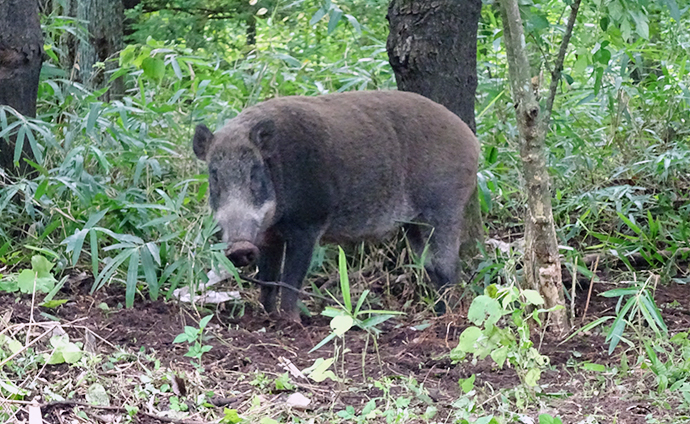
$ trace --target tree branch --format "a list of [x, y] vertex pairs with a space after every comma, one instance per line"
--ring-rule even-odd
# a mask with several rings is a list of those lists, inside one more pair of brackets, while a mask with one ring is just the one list
[[167, 10], [181, 13], [185, 13], [194, 16], [202, 15], [208, 19], [217, 20], [234, 19], [239, 12], [237, 7], [225, 7], [212, 9], [206, 8], [187, 8], [170, 4], [166, 2], [145, 1], [141, 12], [150, 13], [163, 10]]
[[554, 67], [551, 73], [552, 78], [551, 79], [550, 88], [543, 119], [547, 130], [550, 121], [553, 105], [555, 99], [556, 93], [563, 69], [563, 65], [569, 43], [578, 12], [581, 0], [575, 0], [571, 5], [571, 11], [568, 19], [568, 23], [566, 29]]

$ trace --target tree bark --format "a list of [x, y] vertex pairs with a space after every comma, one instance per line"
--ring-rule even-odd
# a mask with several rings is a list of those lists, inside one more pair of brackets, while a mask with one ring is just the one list
[[[418, 93], [445, 106], [465, 121], [476, 133], [474, 105], [477, 82], [476, 60], [478, 24], [482, 5], [481, 0], [390, 0], [387, 17], [391, 26], [387, 42], [389, 61], [395, 73], [398, 89]], [[477, 252], [477, 243], [484, 235], [479, 201], [476, 191], [466, 208], [460, 254], [466, 264]]]
[[[536, 99], [531, 82], [530, 67], [526, 52], [526, 46], [523, 28], [517, 0], [500, 0], [504, 32], [504, 40], [508, 61], [510, 79], [516, 111], [516, 116], [520, 137], [519, 146], [528, 201], [528, 209], [525, 219], [525, 254], [524, 258], [525, 276], [528, 285], [541, 293], [545, 300], [547, 308], [562, 306], [562, 308], [551, 313], [550, 320], [554, 333], [563, 334], [569, 329], [568, 317], [566, 313], [561, 276], [561, 268], [551, 202], [550, 181], [546, 165], [546, 152], [545, 141], [547, 126], [543, 125], [546, 121], [540, 117], [540, 107]], [[554, 69], [558, 71], [556, 85], [560, 77], [560, 72], [558, 64]], [[550, 110], [544, 116], [550, 116]]]
[[[6, 105], [10, 106], [23, 115], [29, 117], [35, 117], [39, 77], [42, 64], [43, 46], [43, 38], [38, 15], [38, 2], [34, 0], [0, 0], [0, 105]], [[0, 139], [0, 167], [12, 174], [25, 174], [31, 169], [21, 160], [20, 166], [17, 170], [13, 164], [14, 152], [14, 139]], [[29, 143], [25, 142], [23, 146], [23, 155], [29, 159], [33, 158]]]
[[[107, 85], [110, 72], [118, 67], [117, 55], [123, 46], [123, 32], [124, 10], [123, 2], [116, 0], [78, 0], [77, 17], [81, 20], [87, 21], [88, 37], [89, 42], [79, 42], [78, 53], [79, 78], [87, 87], [93, 90], [101, 89]], [[106, 101], [122, 97], [124, 93], [124, 84], [121, 77], [112, 82], [109, 90], [102, 99]], [[102, 68], [94, 68], [95, 64], [101, 62], [106, 65]]]

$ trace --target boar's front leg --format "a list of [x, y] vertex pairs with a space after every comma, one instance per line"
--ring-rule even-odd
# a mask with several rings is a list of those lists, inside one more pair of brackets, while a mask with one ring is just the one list
[[283, 274], [283, 282], [288, 285], [295, 288], [293, 290], [283, 287], [281, 290], [281, 306], [282, 312], [288, 320], [299, 322], [299, 312], [297, 307], [298, 291], [301, 287], [311, 261], [313, 250], [318, 238], [319, 230], [310, 228], [308, 229], [291, 229], [288, 234], [284, 234], [286, 242], [285, 258]]
[[[267, 234], [265, 246], [262, 247], [258, 263], [258, 267], [259, 271], [257, 277], [260, 280], [266, 282], [277, 282], [281, 280], [280, 272], [283, 258], [284, 246], [284, 242], [283, 238], [274, 233]], [[260, 300], [267, 313], [271, 314], [276, 311], [276, 299], [279, 287], [273, 286], [262, 285]]]

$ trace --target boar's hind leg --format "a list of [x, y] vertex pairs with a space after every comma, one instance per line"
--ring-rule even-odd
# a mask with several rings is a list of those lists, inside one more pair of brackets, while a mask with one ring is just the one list
[[298, 291], [301, 287], [311, 261], [312, 255], [318, 236], [318, 231], [313, 229], [302, 229], [298, 230], [292, 230], [289, 234], [285, 234], [286, 245], [284, 269], [283, 274], [283, 282], [296, 289], [292, 290], [285, 288], [281, 288], [281, 308], [287, 319], [297, 322], [299, 322], [299, 312], [297, 308]]
[[[263, 248], [258, 263], [259, 271], [257, 277], [260, 280], [266, 282], [276, 282], [280, 280], [280, 272], [283, 258], [284, 240], [277, 238], [270, 240], [270, 244]], [[278, 291], [278, 287], [274, 286], [261, 286], [261, 293], [260, 300], [266, 312], [270, 314], [276, 311], [276, 298]]]
[[430, 277], [436, 288], [440, 297], [435, 306], [436, 313], [442, 314], [446, 312], [446, 300], [452, 298], [446, 293], [448, 289], [456, 285], [459, 281], [458, 267], [459, 261], [460, 236], [459, 231], [452, 228], [437, 227], [431, 238], [430, 244], [431, 258], [431, 270], [428, 270]]
[[[446, 289], [458, 283], [459, 245], [459, 231], [444, 225], [433, 227], [428, 224], [405, 224], [407, 238], [417, 258], [421, 257], [428, 242], [429, 246], [426, 260], [424, 265], [432, 283], [439, 295], [443, 295]], [[441, 314], [445, 312], [445, 304], [442, 300], [436, 304], [436, 311]]]

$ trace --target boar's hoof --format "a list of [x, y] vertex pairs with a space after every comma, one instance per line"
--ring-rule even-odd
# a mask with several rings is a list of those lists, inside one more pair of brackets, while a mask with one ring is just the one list
[[233, 244], [227, 248], [226, 255], [235, 266], [242, 267], [253, 263], [259, 257], [259, 249], [251, 243], [247, 241], [241, 241]]

